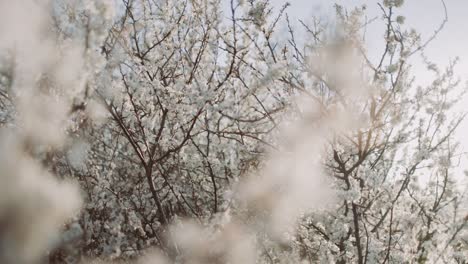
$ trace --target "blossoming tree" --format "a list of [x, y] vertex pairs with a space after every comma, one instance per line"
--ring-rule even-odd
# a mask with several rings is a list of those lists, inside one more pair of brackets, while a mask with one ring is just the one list
[[[465, 115], [449, 115], [464, 92], [453, 72], [456, 60], [443, 69], [427, 60], [423, 51], [442, 29], [447, 20], [427, 40], [408, 27], [398, 10], [404, 2], [385, 0], [377, 5], [383, 17], [368, 21], [364, 20], [365, 7], [348, 10], [336, 5], [336, 22], [334, 27], [314, 18], [310, 24], [299, 19], [300, 28], [287, 14], [288, 4], [274, 9], [268, 0], [230, 1], [172, 0], [66, 1], [54, 0], [42, 5], [28, 1], [41, 7], [37, 20], [41, 22], [31, 39], [23, 38], [0, 26], [0, 31], [15, 40], [2, 47], [0, 77], [0, 117], [4, 150], [0, 152], [1, 186], [10, 185], [12, 190], [0, 193], [0, 259], [2, 263], [32, 263], [42, 257], [53, 263], [73, 263], [97, 258], [105, 260], [135, 260], [157, 249], [159, 256], [147, 256], [148, 263], [355, 263], [465, 263], [468, 256], [466, 199], [455, 174], [461, 154], [452, 135]], [[384, 23], [382, 54], [370, 57], [363, 39], [366, 27], [377, 21]], [[435, 79], [427, 86], [418, 86], [410, 70], [413, 58], [420, 55]], [[31, 57], [27, 46], [33, 39], [41, 50], [55, 56]], [[80, 211], [77, 190], [69, 181], [76, 182], [82, 191], [82, 205]], [[28, 223], [44, 223], [46, 232]], [[33, 193], [22, 198], [15, 190]], [[40, 214], [33, 213], [36, 208], [45, 208]], [[14, 43], [21, 43], [20, 49], [14, 49]]]

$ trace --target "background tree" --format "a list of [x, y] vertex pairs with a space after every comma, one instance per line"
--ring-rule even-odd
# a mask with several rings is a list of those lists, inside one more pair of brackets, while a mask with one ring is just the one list
[[228, 23], [222, 16], [220, 3], [215, 1], [123, 1], [119, 7], [124, 11], [109, 32], [102, 49], [108, 65], [101, 74], [102, 80], [95, 82], [93, 99], [104, 105], [109, 121], [101, 125], [83, 124], [84, 129], [76, 134], [82, 141], [89, 142], [88, 158], [78, 171], [70, 167], [67, 160], [63, 160], [62, 171], [73, 171], [87, 193], [87, 205], [80, 220], [85, 241], [84, 252], [89, 255], [132, 256], [147, 248], [157, 245], [163, 248], [169, 247], [164, 242], [167, 225], [177, 217], [191, 217], [204, 224], [229, 206], [224, 194], [250, 167], [255, 166], [259, 158], [273, 144], [267, 135], [276, 129], [279, 113], [287, 106], [289, 85], [277, 77], [287, 71], [286, 58], [273, 49], [272, 34], [284, 9], [271, 22], [263, 21], [269, 11], [266, 3], [231, 3]]
[[[262, 167], [263, 153], [279, 144], [271, 136], [281, 119], [301, 116], [304, 110], [294, 102], [296, 96], [312, 98], [320, 109], [320, 114], [311, 119], [319, 125], [335, 111], [353, 111], [358, 126], [345, 132], [337, 130], [329, 139], [324, 163], [338, 197], [337, 205], [332, 209], [305, 217], [297, 229], [295, 246], [290, 249], [309, 261], [326, 260], [340, 262], [385, 262], [453, 260], [463, 261], [466, 244], [458, 239], [467, 221], [459, 210], [464, 196], [456, 189], [451, 170], [458, 155], [451, 135], [463, 118], [447, 119], [446, 112], [461, 97], [451, 95], [458, 83], [453, 76], [453, 63], [444, 71], [427, 61], [428, 68], [437, 77], [428, 87], [415, 87], [409, 71], [409, 60], [427, 45], [415, 31], [405, 30], [402, 17], [397, 15], [400, 2], [385, 2], [380, 5], [386, 26], [383, 53], [375, 62], [367, 57], [361, 35], [366, 25], [362, 21], [363, 8], [347, 11], [337, 5], [338, 31], [330, 37], [325, 26], [303, 24], [305, 31], [311, 35], [311, 43], [301, 48], [295, 38], [295, 30], [284, 15], [285, 5], [275, 16], [268, 2], [231, 2], [228, 22], [224, 21], [219, 2], [177, 2], [123, 1], [121, 7], [123, 13], [109, 32], [101, 49], [107, 60], [106, 70], [101, 75], [104, 81], [95, 83], [95, 99], [105, 105], [110, 121], [96, 127], [92, 124], [78, 134], [89, 143], [89, 157], [81, 169], [76, 172], [88, 194], [87, 206], [80, 221], [84, 231], [84, 255], [132, 256], [155, 244], [172, 255], [178, 254], [164, 239], [168, 234], [167, 225], [178, 217], [194, 218], [202, 225], [214, 220], [217, 212], [224, 212], [233, 206], [223, 194], [246, 172]], [[283, 20], [289, 31], [289, 40], [274, 40], [274, 30]]]

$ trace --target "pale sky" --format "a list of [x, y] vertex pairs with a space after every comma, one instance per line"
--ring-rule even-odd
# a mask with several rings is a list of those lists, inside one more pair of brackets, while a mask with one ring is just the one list
[[[448, 22], [445, 27], [436, 40], [435, 39], [426, 50], [428, 57], [440, 65], [446, 64], [450, 58], [460, 57], [461, 59], [458, 69], [460, 76], [468, 77], [468, 71], [463, 72], [463, 69], [468, 69], [468, 32], [462, 28], [468, 27], [468, 1], [464, 0], [445, 0], [448, 13]], [[443, 5], [441, 0], [406, 0], [404, 6], [395, 10], [397, 12], [406, 17], [405, 25], [413, 27], [422, 34], [423, 39], [429, 37], [440, 24], [444, 17]], [[382, 15], [377, 5], [381, 1], [373, 0], [338, 0], [334, 1], [326, 0], [288, 0], [291, 5], [288, 9], [289, 17], [300, 18], [306, 21], [312, 16], [323, 16], [321, 17], [333, 16], [333, 4], [337, 3], [349, 8], [365, 4], [367, 7], [367, 13], [369, 18]], [[382, 24], [375, 23], [367, 29], [368, 48], [370, 52], [379, 52], [382, 47], [381, 41], [383, 33]], [[272, 0], [273, 5], [278, 6], [282, 6], [287, 0]]]

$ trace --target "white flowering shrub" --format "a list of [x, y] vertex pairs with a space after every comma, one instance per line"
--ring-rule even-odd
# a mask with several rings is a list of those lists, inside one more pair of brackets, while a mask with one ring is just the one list
[[[405, 25], [405, 17], [398, 13], [403, 1], [383, 1], [380, 5], [384, 30], [384, 50], [378, 58], [370, 58], [361, 39], [367, 25], [363, 19], [365, 8], [348, 10], [336, 5], [336, 25], [333, 29], [319, 22], [310, 25], [301, 21], [303, 28], [295, 28], [286, 12], [289, 4], [275, 9], [268, 0], [233, 1], [227, 2], [193, 0], [41, 1], [25, 0], [12, 3], [0, 0], [0, 191], [0, 263], [322, 263], [465, 263], [468, 256], [466, 198], [455, 174], [460, 156], [453, 134], [464, 116], [448, 114], [464, 92], [453, 72], [456, 61], [443, 70], [428, 60], [422, 52], [447, 21], [427, 40]], [[409, 62], [419, 54], [435, 78], [428, 86], [416, 86]], [[302, 46], [299, 35], [308, 41]]]

